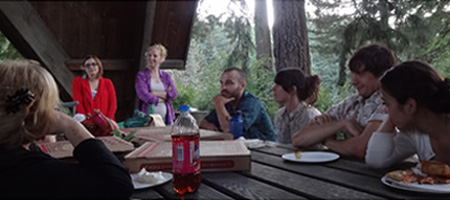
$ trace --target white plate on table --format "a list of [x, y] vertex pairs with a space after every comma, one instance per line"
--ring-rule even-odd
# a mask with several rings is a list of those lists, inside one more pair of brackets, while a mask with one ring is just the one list
[[409, 183], [409, 184], [394, 180], [389, 178], [385, 176], [384, 175], [381, 179], [382, 183], [390, 187], [403, 190], [417, 192], [425, 193], [446, 194], [450, 194], [450, 184], [427, 184]]
[[163, 184], [169, 181], [173, 178], [173, 175], [171, 173], [159, 171], [157, 172], [151, 172], [157, 180], [156, 182], [152, 183], [142, 183], [138, 181], [137, 182], [138, 175], [139, 177], [138, 173], [134, 174], [131, 174], [132, 181], [135, 189], [140, 189], [152, 187]]
[[320, 163], [333, 161], [338, 159], [341, 157], [337, 154], [332, 152], [312, 151], [303, 151], [300, 158], [296, 158], [295, 153], [295, 152], [284, 154], [281, 157], [285, 160], [296, 162], [309, 163]]

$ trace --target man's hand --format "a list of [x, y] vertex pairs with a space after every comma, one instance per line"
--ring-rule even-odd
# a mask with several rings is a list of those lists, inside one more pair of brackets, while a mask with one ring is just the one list
[[338, 140], [336, 140], [336, 135], [332, 135], [328, 137], [323, 140], [322, 144], [326, 146], [330, 145], [328, 144], [330, 143]]
[[223, 96], [220, 94], [219, 94], [212, 98], [212, 102], [216, 110], [217, 117], [219, 122], [220, 128], [223, 132], [230, 132], [230, 121], [231, 117], [225, 107], [225, 104], [234, 100], [235, 99], [234, 97], [230, 98], [227, 98]]
[[311, 124], [318, 125], [324, 124], [333, 121], [333, 119], [330, 115], [324, 114], [322, 115], [316, 116], [312, 122]]
[[218, 106], [222, 106], [229, 102], [234, 100], [235, 99], [234, 97], [228, 98], [225, 97], [220, 94], [216, 95], [216, 96], [212, 98], [212, 101], [213, 105]]
[[343, 121], [344, 125], [346, 131], [354, 136], [358, 136], [364, 131], [364, 127], [363, 127], [354, 119], [348, 119]]

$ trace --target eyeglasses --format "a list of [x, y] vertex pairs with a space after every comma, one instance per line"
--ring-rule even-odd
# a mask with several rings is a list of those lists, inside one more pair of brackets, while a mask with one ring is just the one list
[[87, 63], [83, 66], [86, 67], [94, 66], [92, 67], [97, 66], [99, 65], [96, 63]]

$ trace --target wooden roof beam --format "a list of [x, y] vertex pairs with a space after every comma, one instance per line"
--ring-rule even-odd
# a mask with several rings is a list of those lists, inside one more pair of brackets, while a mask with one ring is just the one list
[[65, 62], [71, 58], [68, 55], [56, 39], [56, 38], [48, 28], [45, 23], [31, 4], [27, 1], [0, 1], [0, 29], [3, 33], [24, 57], [40, 61], [50, 72], [59, 84], [61, 89], [65, 90], [66, 94], [72, 96], [71, 87], [71, 82], [74, 77], [73, 73], [66, 67]]
[[146, 59], [144, 55], [144, 53], [149, 45], [150, 45], [152, 37], [153, 27], [154, 18], [156, 5], [156, 1], [148, 1], [145, 13], [144, 26], [144, 30], [142, 42], [141, 51], [138, 57], [139, 63], [139, 70], [142, 70], [146, 68], [146, 63], [147, 65]]
[[[141, 50], [138, 57], [139, 63], [139, 70], [142, 70], [146, 68], [147, 62], [144, 53], [147, 49], [147, 47], [151, 44], [152, 40], [152, 35], [154, 27], [154, 23], [157, 3], [157, 1], [148, 1], [145, 13], [143, 38], [141, 44]], [[162, 63], [161, 64], [160, 69], [174, 69], [181, 70], [185, 69], [185, 61], [182, 59], [167, 59]], [[195, 20], [193, 20], [195, 17], [195, 13], [194, 16], [191, 22], [191, 23]], [[185, 58], [187, 58], [187, 49], [186, 51]], [[189, 44], [189, 41], [186, 43]]]

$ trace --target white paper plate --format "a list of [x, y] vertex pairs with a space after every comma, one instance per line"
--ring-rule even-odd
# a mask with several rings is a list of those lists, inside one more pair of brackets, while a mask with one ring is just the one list
[[403, 190], [416, 192], [427, 193], [446, 194], [450, 194], [450, 184], [432, 184], [434, 185], [425, 184], [411, 183], [407, 184], [399, 181], [396, 181], [385, 176], [384, 175], [381, 179], [382, 183], [390, 187]]
[[328, 162], [336, 160], [340, 158], [338, 154], [330, 152], [312, 151], [303, 151], [305, 152], [301, 152], [301, 156], [298, 160], [295, 156], [295, 152], [282, 155], [282, 158], [286, 160], [295, 162], [312, 163], [317, 163]]
[[138, 182], [136, 179], [138, 178], [138, 174], [131, 174], [132, 181], [135, 189], [140, 189], [147, 188], [163, 184], [169, 181], [173, 178], [173, 175], [171, 173], [159, 171], [160, 172], [151, 172], [157, 180], [157, 182], [149, 184], [145, 183]]

